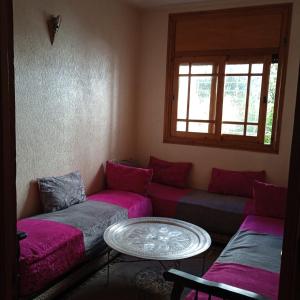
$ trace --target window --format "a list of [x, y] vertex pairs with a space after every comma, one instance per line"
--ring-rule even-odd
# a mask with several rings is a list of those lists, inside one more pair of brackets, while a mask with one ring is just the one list
[[[166, 105], [164, 142], [237, 148], [260, 151], [278, 152], [280, 120], [283, 97], [283, 76], [285, 68], [287, 46], [282, 47], [278, 39], [282, 38], [281, 28], [288, 26], [281, 24], [275, 33], [272, 29], [271, 45], [265, 45], [264, 36], [259, 32], [252, 32], [248, 42], [246, 30], [236, 43], [232, 40], [223, 42], [216, 41], [206, 41], [205, 38], [212, 39], [211, 33], [221, 39], [223, 35], [229, 35], [226, 30], [224, 20], [233, 12], [232, 19], [243, 18], [243, 10], [239, 9], [228, 10], [219, 12], [214, 11], [213, 14], [218, 14], [224, 25], [220, 26], [211, 24], [209, 19], [203, 21], [204, 12], [199, 19], [196, 13], [171, 15], [169, 26], [169, 48], [167, 72]], [[273, 11], [274, 6], [265, 6], [266, 10], [253, 10], [253, 20], [248, 20], [246, 28], [258, 21], [266, 23], [264, 18], [270, 17], [274, 22], [274, 15], [286, 12], [287, 5], [277, 5]], [[205, 23], [209, 35], [203, 31], [201, 35], [204, 44], [198, 44], [199, 32], [192, 33], [198, 21]], [[254, 41], [257, 48], [252, 48]], [[241, 20], [241, 28], [245, 24]], [[213, 31], [220, 30], [221, 34]], [[249, 17], [249, 8], [246, 16]], [[239, 29], [236, 35], [240, 35]], [[235, 22], [235, 27], [239, 28]]]

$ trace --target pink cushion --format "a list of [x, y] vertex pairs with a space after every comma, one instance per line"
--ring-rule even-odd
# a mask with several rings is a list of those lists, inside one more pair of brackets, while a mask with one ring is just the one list
[[252, 172], [250, 171], [232, 171], [213, 168], [212, 170], [212, 174], [210, 182], [208, 189], [209, 192], [216, 193], [232, 195], [248, 197], [252, 197], [253, 184], [255, 180], [261, 181], [261, 182], [265, 181], [266, 174], [265, 171]]
[[276, 218], [272, 218], [268, 217], [253, 215], [248, 215], [240, 227], [239, 231], [251, 231], [259, 233], [268, 234], [272, 235], [283, 236], [284, 228], [284, 220]]
[[125, 191], [111, 190], [104, 190], [100, 192], [89, 196], [87, 200], [98, 201], [108, 203], [122, 207], [128, 210], [128, 218], [132, 218], [145, 217], [152, 216], [152, 204], [150, 198], [146, 197], [146, 196], [135, 193]]
[[189, 189], [186, 189], [173, 187], [152, 182], [149, 186], [148, 194], [152, 201], [153, 213], [154, 216], [163, 217], [176, 217], [176, 211], [178, 204], [182, 197], [186, 196], [188, 194], [193, 190]]
[[262, 183], [263, 182], [254, 181], [253, 194], [255, 206], [255, 215], [267, 217], [279, 218], [281, 219], [285, 218], [286, 205], [287, 199], [287, 188], [283, 187], [276, 186], [272, 184]]
[[48, 220], [42, 220], [30, 218], [18, 220], [17, 225], [18, 230], [26, 232], [28, 237], [20, 242], [20, 258], [19, 262], [20, 284], [20, 292], [22, 296], [29, 295], [44, 288], [59, 277], [67, 272], [77, 264], [81, 262], [84, 257], [84, 239], [82, 231], [70, 225]]
[[150, 155], [150, 159], [149, 163], [148, 168], [153, 169], [153, 182], [164, 184], [176, 187], [183, 188], [187, 187], [188, 176], [192, 167], [192, 163], [186, 162], [170, 162], [158, 159]]
[[145, 194], [152, 177], [153, 171], [149, 169], [145, 169], [132, 167], [113, 163], [109, 161], [106, 164], [106, 174], [107, 188], [115, 190], [127, 191], [136, 193], [141, 194]]

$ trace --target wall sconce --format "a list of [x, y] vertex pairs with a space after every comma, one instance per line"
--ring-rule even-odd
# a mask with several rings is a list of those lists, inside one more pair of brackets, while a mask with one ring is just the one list
[[53, 16], [54, 15], [50, 16], [47, 22], [48, 26], [48, 30], [49, 32], [51, 45], [53, 45], [55, 36], [59, 29], [61, 24], [61, 15]]

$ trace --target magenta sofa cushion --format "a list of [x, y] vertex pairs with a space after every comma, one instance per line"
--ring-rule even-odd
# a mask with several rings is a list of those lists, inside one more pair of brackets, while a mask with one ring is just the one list
[[26, 232], [27, 236], [24, 240], [20, 241], [20, 258], [19, 262], [20, 282], [20, 295], [26, 296], [43, 289], [51, 282], [68, 271], [76, 265], [81, 262], [84, 256], [84, 240], [83, 233], [78, 229], [70, 225], [47, 220], [42, 220], [31, 218], [18, 220], [17, 225], [18, 230]]
[[265, 181], [266, 174], [265, 171], [259, 171], [255, 172], [251, 171], [233, 171], [214, 168], [213, 167], [210, 183], [208, 188], [208, 192], [247, 197], [252, 197], [252, 193], [254, 181], [257, 180], [262, 182]]
[[192, 163], [188, 162], [171, 162], [158, 159], [150, 155], [150, 159], [149, 163], [148, 168], [153, 169], [153, 177], [152, 181], [154, 182], [172, 186], [182, 188], [186, 188], [189, 174], [192, 167]]
[[272, 235], [283, 236], [284, 232], [284, 220], [276, 218], [264, 217], [265, 216], [248, 215], [240, 227], [241, 232], [242, 231], [249, 231], [256, 232], [264, 234], [268, 234]]
[[254, 205], [255, 215], [267, 217], [279, 218], [281, 219], [285, 218], [286, 205], [287, 199], [287, 188], [261, 182], [255, 181], [254, 184], [253, 189]]
[[113, 190], [104, 190], [100, 192], [89, 196], [87, 200], [98, 201], [108, 203], [122, 207], [128, 210], [128, 218], [132, 218], [145, 217], [152, 216], [152, 204], [150, 199], [146, 196], [135, 193], [125, 191]]
[[140, 194], [146, 194], [148, 186], [151, 181], [153, 173], [152, 169], [145, 169], [127, 166], [121, 164], [117, 164], [109, 161], [107, 161], [106, 166], [106, 178], [107, 188], [109, 189], [125, 191], [132, 192]]

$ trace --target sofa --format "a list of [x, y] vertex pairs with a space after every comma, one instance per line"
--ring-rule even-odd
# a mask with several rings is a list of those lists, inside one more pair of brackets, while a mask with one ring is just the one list
[[168, 217], [174, 217], [197, 225], [208, 231], [214, 241], [225, 243], [235, 234], [246, 216], [252, 212], [253, 208], [252, 190], [254, 181], [259, 181], [263, 182], [267, 179], [265, 171], [232, 171], [215, 168], [212, 169], [211, 177], [207, 190], [191, 188], [188, 187], [188, 178], [193, 164], [186, 162], [171, 162], [163, 160], [150, 156], [148, 168], [153, 169], [153, 179], [148, 189], [149, 196], [152, 200], [153, 212], [155, 216]]
[[151, 200], [147, 197], [142, 195], [130, 192], [113, 190], [106, 190], [89, 196], [86, 201], [71, 206], [65, 209], [54, 212], [41, 214], [28, 218], [22, 219], [17, 222], [17, 227], [19, 231], [26, 233], [27, 237], [20, 240], [19, 275], [19, 293], [22, 298], [32, 297], [45, 291], [56, 283], [62, 280], [66, 274], [89, 261], [104, 254], [107, 248], [103, 238], [103, 234], [106, 228], [112, 224], [127, 218], [151, 216], [152, 212]]
[[[154, 159], [159, 168], [155, 164], [146, 169], [138, 168], [107, 162], [106, 169], [106, 189], [98, 193], [89, 196], [85, 199], [83, 186], [79, 174], [66, 175], [67, 183], [65, 188], [64, 177], [40, 179], [40, 190], [44, 206], [49, 212], [17, 221], [18, 230], [26, 233], [27, 238], [22, 237], [20, 244], [19, 271], [20, 279], [20, 295], [24, 298], [39, 294], [63, 279], [67, 275], [96, 257], [102, 257], [108, 250], [103, 238], [103, 233], [108, 226], [123, 219], [149, 216], [172, 217], [187, 221], [203, 227], [214, 237], [224, 236], [228, 239], [235, 234], [226, 247], [219, 258], [205, 275], [206, 280], [212, 280], [235, 285], [247, 291], [260, 285], [247, 279], [239, 282], [243, 274], [259, 274], [260, 278], [278, 286], [280, 260], [277, 255], [281, 247], [283, 222], [251, 215], [255, 207], [254, 199], [248, 197], [256, 177], [265, 177], [264, 172], [236, 172], [215, 170], [212, 177], [217, 175], [217, 180], [212, 180], [208, 191], [186, 188], [186, 171], [190, 169], [190, 164], [183, 163], [175, 165]], [[179, 291], [183, 286], [179, 279], [189, 275], [173, 270], [166, 274], [166, 279], [175, 281], [175, 290]], [[276, 254], [271, 260], [272, 265], [257, 271], [257, 267], [267, 259], [267, 254]], [[255, 291], [273, 297], [276, 291], [264, 286]], [[193, 299], [193, 292], [190, 293], [188, 300]], [[189, 287], [194, 287], [194, 283], [187, 282]], [[248, 254], [258, 253], [249, 259]], [[241, 183], [236, 187], [237, 179]], [[75, 187], [72, 181], [77, 181]], [[54, 193], [58, 189], [58, 195]]]
[[251, 210], [253, 206], [253, 202], [250, 198], [238, 196], [213, 193], [204, 190], [196, 189], [179, 188], [153, 182], [149, 185], [149, 196], [152, 202], [153, 212], [154, 216], [175, 218], [192, 223], [201, 227], [209, 233], [214, 241], [222, 243], [228, 242], [231, 236], [236, 233], [238, 229], [245, 217]]
[[204, 275], [203, 277], [196, 276], [177, 270], [172, 269], [165, 273], [166, 280], [175, 282], [172, 295], [172, 300], [176, 300], [181, 299], [181, 295], [185, 286], [193, 290], [185, 297], [185, 300], [200, 299], [241, 299], [278, 299], [278, 294], [284, 223], [287, 189], [269, 184], [259, 182], [255, 182], [253, 189], [254, 204], [253, 211], [256, 215], [250, 214], [245, 218], [236, 234], [233, 236], [218, 258]]

